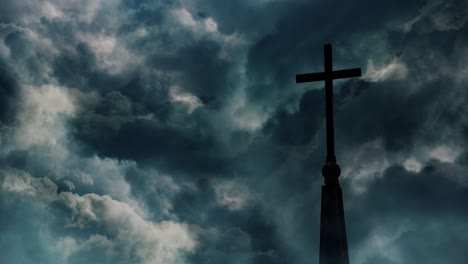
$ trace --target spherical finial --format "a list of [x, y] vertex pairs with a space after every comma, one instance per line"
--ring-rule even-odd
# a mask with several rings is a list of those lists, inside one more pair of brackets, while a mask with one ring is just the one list
[[323, 176], [325, 179], [325, 183], [326, 185], [333, 184], [338, 184], [338, 177], [340, 176], [341, 170], [339, 166], [339, 165], [334, 162], [327, 162], [322, 168], [322, 172]]

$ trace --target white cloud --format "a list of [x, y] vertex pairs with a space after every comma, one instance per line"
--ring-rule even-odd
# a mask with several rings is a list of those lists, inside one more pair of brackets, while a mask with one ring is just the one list
[[192, 14], [185, 8], [172, 10], [172, 15], [176, 23], [183, 25], [187, 29], [191, 31], [193, 37], [197, 39], [207, 37], [219, 43], [222, 49], [220, 57], [224, 59], [228, 59], [237, 61], [245, 59], [245, 48], [248, 43], [246, 38], [238, 32], [226, 35], [218, 30], [218, 24], [214, 17], [198, 18], [194, 18]]
[[189, 107], [188, 112], [191, 113], [197, 108], [203, 106], [203, 104], [200, 99], [196, 96], [188, 92], [184, 91], [181, 87], [177, 86], [172, 86], [169, 90], [169, 96], [172, 103], [182, 103], [188, 106]]
[[65, 169], [61, 168], [56, 171], [55, 175], [55, 179], [60, 179], [64, 177], [66, 175], [80, 183], [84, 184], [93, 185], [94, 182], [92, 177], [89, 173], [85, 172], [80, 169], [76, 168], [67, 168]]
[[413, 157], [410, 158], [405, 160], [403, 163], [404, 168], [408, 171], [418, 173], [420, 172], [423, 166], [418, 160]]
[[431, 146], [420, 146], [412, 152], [410, 156], [403, 161], [402, 164], [406, 170], [418, 173], [424, 167], [426, 163], [430, 162], [430, 160], [435, 160], [447, 163], [454, 164], [456, 160], [463, 152], [463, 147], [457, 146], [450, 144], [436, 144]]
[[406, 66], [395, 57], [389, 64], [383, 66], [378, 69], [376, 69], [372, 60], [369, 58], [366, 72], [363, 77], [366, 80], [372, 82], [380, 82], [389, 79], [394, 79], [399, 80], [405, 78], [408, 72]]
[[114, 3], [118, 1], [86, 0], [75, 1], [61, 0], [41, 0], [38, 4], [38, 0], [24, 0], [20, 1], [15, 1], [10, 5], [10, 9], [18, 12], [17, 17], [24, 23], [33, 23], [38, 21], [42, 17], [60, 19], [66, 19], [70, 20], [75, 19], [79, 21], [89, 23], [93, 21], [96, 17], [100, 8], [105, 4]]
[[390, 263], [402, 263], [403, 258], [401, 248], [396, 242], [407, 230], [408, 232], [408, 227], [404, 225], [400, 225], [390, 230], [378, 227], [372, 230], [371, 234], [365, 239], [356, 252], [353, 263], [368, 263], [368, 261], [373, 259], [377, 257], [380, 257], [386, 260]]
[[220, 205], [230, 210], [240, 210], [250, 205], [255, 202], [255, 197], [246, 186], [240, 183], [233, 181], [224, 181], [218, 180], [212, 182], [216, 197], [216, 202]]
[[74, 151], [75, 145], [71, 142], [67, 124], [70, 118], [73, 118], [81, 106], [77, 102], [81, 100], [87, 100], [94, 99], [94, 93], [82, 93], [81, 91], [52, 85], [34, 86], [25, 85], [20, 87], [21, 96], [18, 105], [17, 122], [1, 130], [2, 146], [0, 157], [16, 151], [27, 151], [29, 162], [34, 167], [38, 166], [47, 173], [47, 176], [55, 180], [66, 180], [71, 191], [76, 183], [89, 185], [106, 193], [119, 200], [131, 205], [139, 214], [144, 214], [139, 201], [135, 200], [131, 193], [131, 185], [126, 181], [125, 176], [128, 170], [136, 167], [136, 163], [132, 161], [103, 158], [95, 156], [87, 157], [82, 157]]
[[431, 149], [428, 153], [428, 157], [436, 159], [442, 162], [453, 163], [454, 163], [456, 159], [463, 152], [459, 148], [447, 146], [445, 145], [441, 145]]
[[223, 113], [229, 121], [226, 125], [231, 125], [233, 130], [245, 130], [253, 132], [261, 128], [266, 121], [270, 118], [271, 110], [266, 110], [264, 107], [255, 105], [250, 105], [248, 97], [246, 93], [245, 86], [247, 85], [243, 85], [247, 82], [244, 78], [246, 76], [242, 74], [239, 83], [241, 84], [240, 88], [231, 95], [230, 100], [226, 103], [225, 108]]
[[23, 27], [15, 24], [13, 23], [0, 23], [0, 30], [7, 30], [16, 31], [25, 32], [31, 34], [33, 34], [33, 32], [28, 28]]
[[71, 191], [71, 192], [75, 190], [75, 186], [73, 182], [66, 180], [64, 180], [63, 183], [67, 186], [69, 191]]
[[351, 180], [353, 190], [357, 193], [361, 193], [367, 190], [367, 185], [376, 179], [376, 178], [381, 177], [383, 173], [389, 166], [390, 162], [381, 139], [370, 141], [362, 145], [357, 149], [350, 149], [342, 159], [342, 177], [347, 178]]
[[[196, 189], [195, 185], [191, 187], [189, 182], [178, 182], [176, 183], [172, 177], [163, 174], [153, 169], [149, 169], [151, 170], [144, 171], [145, 183], [143, 190], [140, 190], [140, 194], [143, 193], [148, 194], [148, 193], [158, 201], [161, 210], [157, 213], [162, 216], [170, 218], [176, 218], [177, 216], [173, 214], [173, 200], [174, 196], [178, 194], [182, 189]], [[154, 208], [147, 208], [145, 214], [152, 215], [154, 212]], [[143, 204], [143, 206], [150, 206], [149, 204]]]
[[462, 1], [458, 2], [455, 1], [430, 0], [420, 9], [420, 13], [415, 17], [403, 25], [404, 32], [408, 32], [416, 28], [417, 31], [425, 33], [431, 32], [435, 30], [439, 31], [456, 30], [462, 28], [468, 20], [468, 1]]
[[[27, 148], [38, 145], [47, 145], [51, 146], [58, 145], [57, 143], [64, 140], [66, 131], [63, 121], [66, 118], [72, 117], [75, 113], [76, 108], [67, 90], [61, 87], [50, 85], [45, 85], [41, 86], [25, 86], [21, 88], [21, 99], [20, 110], [18, 116], [18, 125], [15, 130], [16, 144], [17, 148]], [[66, 155], [65, 150], [61, 153]]]
[[68, 228], [75, 228], [86, 229], [91, 223], [105, 226], [106, 231], [111, 239], [96, 234], [79, 241], [71, 237], [65, 237], [59, 240], [56, 245], [57, 249], [65, 250], [66, 255], [70, 256], [78, 252], [83, 253], [90, 249], [90, 245], [95, 246], [99, 245], [104, 250], [109, 250], [119, 255], [120, 263], [128, 263], [135, 260], [139, 263], [148, 263], [158, 264], [179, 263], [181, 254], [195, 250], [197, 243], [195, 235], [191, 230], [191, 225], [171, 221], [153, 222], [146, 220], [140, 215], [128, 204], [115, 200], [107, 195], [99, 195], [92, 193], [80, 195], [69, 192], [57, 193], [57, 185], [47, 178], [34, 178], [27, 172], [16, 170], [1, 170], [1, 188], [5, 191], [33, 197], [46, 206], [52, 202], [61, 204], [71, 210]]
[[57, 185], [48, 178], [34, 178], [28, 173], [24, 171], [12, 169], [8, 171], [0, 171], [1, 188], [6, 191], [11, 192], [21, 193], [25, 195], [31, 196], [35, 196], [42, 200], [42, 201], [49, 202], [56, 200]]
[[110, 34], [98, 33], [91, 33], [87, 32], [77, 34], [78, 42], [84, 42], [88, 44], [93, 52], [96, 56], [98, 65], [101, 69], [113, 74], [121, 73], [140, 62], [142, 62], [136, 54], [130, 52], [124, 45], [124, 43], [115, 36]]
[[177, 18], [180, 23], [186, 26], [190, 26], [188, 27], [194, 26], [196, 25], [196, 21], [194, 20], [192, 15], [189, 11], [184, 8], [180, 9], [178, 9], [173, 11], [173, 15]]
[[214, 19], [210, 17], [210, 18], [205, 19], [204, 22], [206, 29], [211, 32], [216, 32], [218, 28], [217, 24]]

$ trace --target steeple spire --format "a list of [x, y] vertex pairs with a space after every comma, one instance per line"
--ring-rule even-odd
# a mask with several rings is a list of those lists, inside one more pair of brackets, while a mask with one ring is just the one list
[[324, 44], [324, 72], [303, 74], [296, 75], [296, 83], [319, 81], [325, 80], [326, 113], [327, 149], [326, 162], [322, 169], [322, 173], [324, 178], [324, 184], [322, 188], [321, 220], [320, 231], [320, 264], [349, 264], [348, 249], [345, 223], [342, 194], [338, 178], [340, 176], [341, 170], [336, 161], [334, 146], [334, 131], [333, 108], [333, 79], [356, 77], [361, 76], [361, 68], [356, 68], [344, 70], [333, 71], [332, 62], [332, 51], [331, 44]]

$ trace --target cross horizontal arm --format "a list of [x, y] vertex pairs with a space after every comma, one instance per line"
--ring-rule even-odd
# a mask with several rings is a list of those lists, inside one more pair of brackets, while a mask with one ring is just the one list
[[[329, 78], [329, 74], [325, 72], [321, 72], [317, 73], [313, 73], [301, 74], [296, 75], [296, 83], [312, 82], [317, 81], [322, 81], [328, 78]], [[357, 77], [361, 76], [361, 69], [359, 68], [352, 68], [354, 69], [349, 69], [343, 70], [333, 71], [331, 75], [331, 79], [337, 79], [353, 77]]]
[[314, 73], [300, 74], [296, 75], [296, 83], [312, 82], [317, 81], [322, 81], [326, 79], [327, 75], [325, 72], [320, 72], [318, 73]]

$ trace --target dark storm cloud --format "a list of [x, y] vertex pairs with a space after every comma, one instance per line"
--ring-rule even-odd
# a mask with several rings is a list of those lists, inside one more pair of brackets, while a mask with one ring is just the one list
[[17, 92], [17, 83], [13, 74], [10, 70], [5, 62], [1, 61], [0, 62], [0, 121], [3, 123], [9, 123], [13, 121], [12, 119], [15, 99]]
[[[396, 165], [389, 167], [381, 178], [369, 186], [369, 191], [365, 196], [357, 197], [353, 211], [348, 212], [348, 224], [353, 227], [349, 229], [350, 244], [353, 245], [352, 253], [360, 263], [373, 263], [377, 261], [385, 263], [404, 263], [414, 261], [423, 261], [427, 263], [437, 263], [447, 258], [454, 263], [462, 263], [465, 257], [464, 248], [466, 237], [454, 230], [467, 228], [464, 224], [468, 216], [463, 208], [468, 198], [467, 184], [461, 184], [454, 179], [458, 164], [446, 164], [435, 161], [430, 163], [418, 173], [406, 171], [402, 166]], [[370, 252], [365, 252], [366, 243], [372, 243], [372, 239], [379, 240], [392, 251], [389, 240], [399, 245], [394, 255], [380, 256]], [[439, 252], [434, 256], [427, 257], [427, 251]], [[387, 226], [392, 232], [382, 232], [382, 226]], [[428, 242], [421, 242], [420, 237], [429, 237]], [[359, 213], [366, 212], [366, 218]], [[375, 197], [370, 200], [365, 200], [369, 197]], [[444, 226], [448, 223], [452, 223], [448, 226]]]
[[126, 80], [118, 77], [111, 76], [105, 72], [101, 71], [97, 68], [95, 56], [86, 43], [81, 43], [76, 46], [75, 54], [70, 54], [69, 52], [65, 52], [58, 56], [53, 63], [54, 70], [54, 74], [58, 81], [66, 86], [79, 88], [85, 90], [98, 90], [102, 92], [117, 90], [122, 86], [122, 81]]
[[[439, 96], [443, 94], [436, 82], [434, 87], [428, 87], [421, 91], [411, 95], [404, 95], [405, 84], [389, 81], [381, 84], [368, 84], [362, 83], [361, 86], [371, 86], [368, 90], [364, 92], [358, 97], [354, 97], [351, 103], [342, 109], [339, 113], [337, 119], [337, 130], [343, 132], [336, 134], [342, 139], [349, 140], [348, 145], [351, 146], [355, 144], [359, 145], [371, 140], [378, 138], [382, 138], [386, 149], [391, 150], [402, 150], [410, 147], [423, 123], [427, 121], [425, 118], [431, 118], [424, 114], [431, 106], [433, 96]], [[398, 93], [395, 89], [402, 89]], [[441, 80], [439, 84], [443, 83]]]
[[462, 231], [467, 229], [463, 204], [467, 201], [466, 178], [467, 113], [466, 108], [466, 15], [468, 10], [464, 1], [401, 1], [385, 3], [358, 2], [262, 1], [87, 1], [83, 3], [48, 1], [39, 6], [32, 1], [2, 3], [0, 14], [0, 57], [1, 213], [1, 243], [8, 249], [1, 263], [32, 262], [82, 263], [87, 262], [112, 263], [308, 263], [317, 261], [321, 171], [324, 159], [323, 83], [295, 85], [294, 74], [323, 70], [322, 43], [333, 42], [334, 68], [362, 67], [364, 78], [335, 82], [337, 157], [343, 168], [342, 178], [352, 263], [437, 263], [441, 258], [428, 256], [426, 249], [439, 252], [451, 263], [464, 263]]
[[228, 75], [230, 68], [229, 62], [219, 58], [220, 48], [220, 44], [208, 39], [196, 40], [188, 45], [176, 50], [176, 55], [170, 56], [163, 54], [157, 54], [149, 60], [152, 66], [167, 71], [173, 71], [181, 73], [181, 77], [177, 80], [183, 87], [187, 87], [193, 93], [201, 98], [213, 98], [222, 102], [227, 92], [232, 86], [228, 81]]
[[323, 90], [312, 90], [305, 93], [301, 99], [298, 111], [293, 113], [289, 113], [285, 110], [281, 109], [272, 117], [264, 127], [265, 134], [271, 133], [272, 139], [276, 142], [283, 144], [300, 145], [308, 143], [317, 131], [323, 119], [324, 100], [323, 99], [324, 94]]
[[206, 171], [217, 172], [223, 169], [224, 163], [223, 155], [218, 148], [213, 137], [204, 133], [203, 128], [209, 126], [203, 116], [204, 112], [196, 112], [191, 116], [185, 116], [187, 109], [165, 104], [161, 110], [170, 112], [170, 116], [165, 117], [160, 115], [156, 116], [150, 115], [143, 105], [137, 104], [118, 92], [112, 92], [105, 95], [96, 105], [88, 107], [84, 112], [79, 115], [79, 119], [72, 122], [77, 139], [86, 143], [92, 148], [91, 150], [107, 156], [153, 163], [176, 170]]
[[[414, 144], [446, 141], [455, 139], [458, 135], [447, 130], [457, 131], [465, 121], [463, 106], [467, 95], [458, 79], [458, 64], [450, 63], [464, 51], [454, 44], [459, 41], [460, 32], [437, 32], [437, 41], [433, 40], [434, 36], [420, 36], [411, 40], [408, 36], [405, 49], [399, 58], [407, 70], [405, 79], [373, 83], [362, 82], [353, 85], [365, 90], [352, 98], [339, 112], [337, 122], [339, 137], [349, 140], [346, 144], [360, 144], [376, 138], [383, 138], [386, 149], [393, 151], [413, 148]], [[345, 97], [353, 87], [348, 83], [342, 87], [341, 94]], [[459, 39], [452, 44], [447, 45], [446, 39]], [[426, 56], [426, 50], [431, 50], [432, 56]], [[437, 103], [433, 99], [438, 98]], [[339, 131], [345, 131], [342, 135]], [[460, 30], [465, 31], [466, 27]]]
[[[398, 7], [403, 4], [393, 2], [385, 6], [373, 3], [337, 3], [329, 0], [328, 2], [321, 2], [283, 3], [285, 9], [288, 4], [287, 12], [278, 18], [273, 18], [274, 28], [273, 33], [269, 33], [256, 42], [249, 52], [248, 74], [256, 85], [248, 90], [256, 98], [269, 98], [269, 94], [280, 93], [286, 89], [291, 89], [292, 77], [299, 71], [309, 70], [322, 71], [322, 62], [321, 43], [326, 43], [332, 41], [335, 45], [335, 57], [334, 62], [336, 66], [347, 65], [352, 62], [364, 64], [369, 57], [388, 56], [389, 50], [386, 50], [388, 44], [378, 39], [373, 39], [365, 35], [381, 34], [380, 38], [387, 38], [387, 32], [392, 30], [396, 23], [404, 23], [418, 5], [416, 1], [408, 6], [406, 2], [404, 11]], [[343, 50], [342, 56], [337, 56], [336, 50]], [[365, 42], [366, 49], [362, 48], [364, 43], [358, 42]], [[355, 14], [366, 13], [361, 16]], [[394, 51], [390, 50], [390, 54]]]
[[[143, 72], [149, 70], [164, 73], [157, 76], [145, 76], [142, 72], [132, 71], [119, 75], [113, 75], [98, 67], [96, 55], [86, 43], [80, 43], [73, 47], [73, 52], [63, 51], [54, 61], [54, 76], [65, 85], [79, 88], [86, 91], [90, 90], [97, 91], [107, 98], [108, 91], [117, 90], [134, 104], [139, 105], [140, 111], [131, 115], [155, 115], [155, 120], [131, 117], [129, 121], [120, 113], [112, 114], [95, 111], [92, 106], [71, 123], [75, 128], [77, 139], [86, 144], [92, 151], [113, 157], [141, 160], [161, 160], [161, 163], [171, 162], [171, 166], [193, 168], [202, 163], [206, 164], [207, 169], [216, 169], [216, 164], [223, 161], [215, 156], [224, 155], [216, 149], [217, 132], [209, 129], [210, 111], [199, 111], [190, 116], [185, 115], [180, 105], [171, 106], [169, 96], [171, 87], [178, 86], [198, 97], [207, 109], [220, 108], [233, 88], [229, 62], [220, 58], [221, 44], [204, 36], [198, 40], [189, 29], [183, 29], [169, 14], [172, 10], [163, 4], [139, 4], [129, 17], [132, 19], [122, 26], [120, 34], [125, 40], [126, 45], [138, 53], [144, 51], [143, 65], [138, 66]], [[164, 14], [150, 25], [148, 36], [140, 39], [126, 39], [125, 32], [143, 26], [148, 26], [145, 19], [156, 11]], [[51, 24], [58, 28], [58, 22], [42, 19], [43, 25]], [[103, 100], [98, 107], [102, 107], [113, 103]], [[179, 122], [191, 123], [193, 127], [188, 130], [183, 129], [188, 125]], [[202, 132], [207, 126], [209, 135]], [[153, 27], [159, 28], [156, 32], [152, 31]], [[212, 154], [205, 150], [212, 148]]]
[[[408, 68], [407, 77], [401, 80], [390, 80], [374, 83], [365, 81], [344, 83], [341, 92], [336, 100], [340, 109], [337, 116], [338, 131], [337, 136], [340, 148], [350, 148], [351, 152], [354, 144], [360, 145], [377, 138], [383, 139], [384, 145], [383, 151], [406, 153], [423, 145], [432, 145], [448, 143], [460, 140], [459, 133], [453, 133], [453, 129], [460, 128], [460, 119], [464, 119], [463, 114], [456, 117], [451, 113], [454, 109], [461, 110], [464, 100], [453, 98], [454, 94], [465, 98], [465, 92], [456, 92], [462, 89], [458, 81], [453, 80], [458, 78], [446, 73], [457, 72], [455, 65], [444, 64], [445, 60], [454, 61], [453, 56], [460, 56], [464, 51], [460, 46], [448, 43], [455, 39], [458, 43], [466, 27], [462, 27], [459, 31], [437, 32], [433, 35], [421, 36], [417, 33], [390, 32], [393, 39], [405, 39], [405, 43], [399, 42], [393, 43], [389, 50], [385, 50], [387, 59], [395, 55], [401, 55], [400, 59]], [[283, 123], [288, 125], [283, 126], [279, 122], [277, 135], [283, 135], [283, 143], [287, 131], [303, 131], [304, 121], [298, 118], [301, 114], [302, 110], [288, 114], [277, 114], [283, 117]], [[275, 83], [282, 83], [278, 76], [287, 75], [287, 71], [281, 70], [274, 71], [276, 64], [272, 63], [270, 70], [263, 73], [272, 75], [266, 78], [257, 73], [251, 76], [260, 76], [261, 80], [271, 78], [275, 81], [259, 88], [266, 98], [275, 87]], [[376, 51], [370, 50], [362, 54], [363, 59], [376, 56], [375, 61], [382, 59]], [[301, 132], [286, 137], [290, 143], [301, 142]], [[275, 54], [283, 54], [274, 49], [264, 57], [264, 68], [268, 68], [267, 58], [273, 58]], [[271, 39], [263, 42], [267, 45], [274, 46], [281, 37]], [[309, 166], [309, 171], [319, 171], [321, 165]], [[423, 256], [407, 255], [408, 259], [418, 259]], [[314, 153], [309, 160], [314, 160], [322, 158]], [[276, 123], [278, 119], [276, 115], [268, 124]], [[434, 97], [445, 103], [434, 104]], [[426, 50], [431, 50], [433, 56], [427, 57]], [[262, 46], [258, 51], [265, 52], [266, 47]], [[323, 154], [324, 148], [319, 146], [319, 152]], [[280, 174], [291, 179], [291, 174]], [[372, 31], [372, 25], [363, 29]], [[441, 68], [442, 64], [450, 69], [445, 70]], [[263, 98], [255, 94], [254, 99]], [[318, 58], [314, 60], [320, 62], [323, 58]], [[314, 115], [310, 115], [310, 119], [314, 120]], [[364, 197], [373, 197], [376, 193]], [[460, 208], [451, 208], [456, 212]], [[259, 63], [256, 68], [262, 69]], [[300, 182], [308, 182], [305, 178]], [[446, 221], [440, 218], [436, 221]], [[292, 43], [287, 47], [294, 47]], [[301, 54], [308, 54], [305, 50]], [[350, 225], [351, 230], [356, 227]], [[291, 39], [285, 36], [286, 41]], [[285, 88], [278, 85], [279, 89]], [[448, 129], [451, 125], [455, 128]], [[377, 51], [382, 47], [376, 47]], [[440, 118], [441, 112], [444, 118]], [[414, 212], [415, 216], [420, 212]], [[450, 121], [449, 117], [455, 118]], [[429, 71], [432, 76], [428, 76]], [[312, 177], [321, 177], [317, 175]]]

